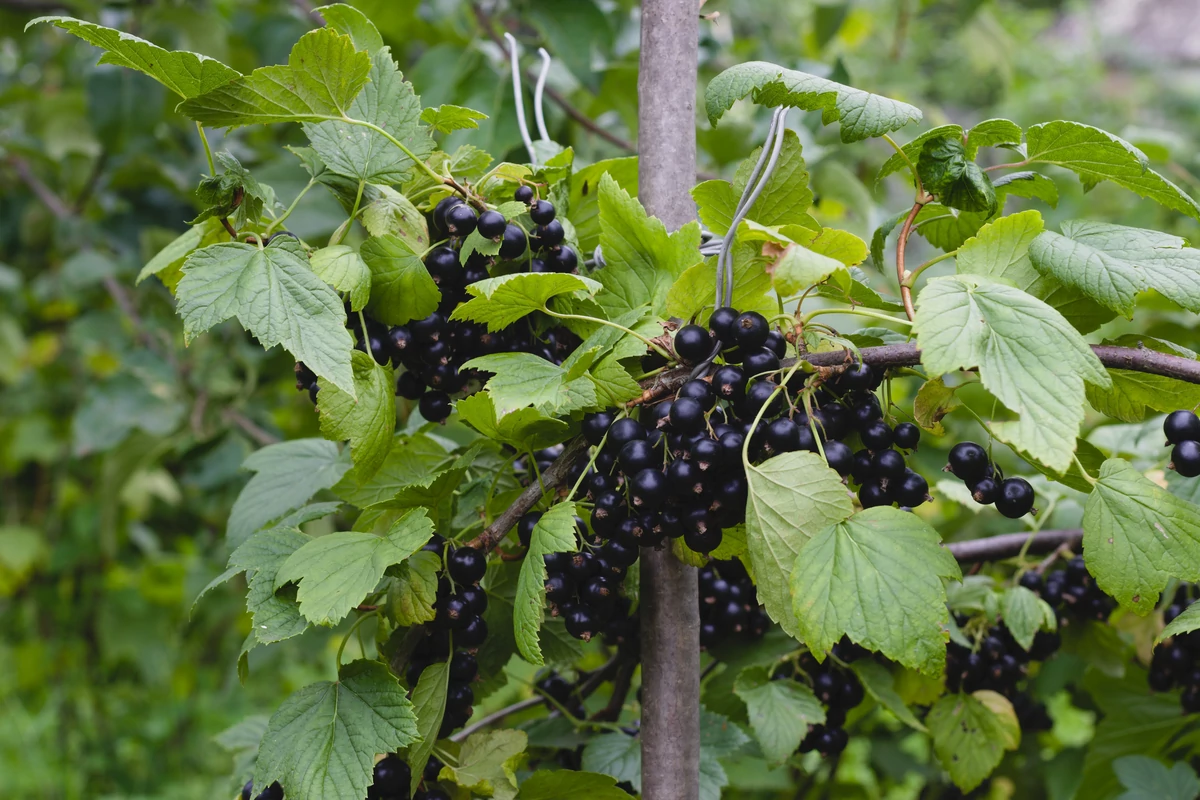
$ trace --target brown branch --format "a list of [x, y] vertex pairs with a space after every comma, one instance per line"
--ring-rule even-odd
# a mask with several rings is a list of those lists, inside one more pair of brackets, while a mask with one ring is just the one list
[[225, 408], [221, 414], [224, 419], [240, 428], [261, 446], [265, 446], [278, 443], [280, 439], [275, 435], [265, 430], [239, 411], [233, 408]]
[[602, 709], [591, 717], [591, 721], [604, 722], [614, 722], [618, 720], [631, 687], [632, 679], [637, 663], [634, 659], [621, 663], [613, 682], [613, 688], [609, 703]]
[[1004, 534], [985, 538], [950, 543], [945, 546], [960, 563], [971, 563], [1001, 560], [1018, 556], [1028, 541], [1027, 554], [1040, 555], [1057, 551], [1063, 547], [1074, 549], [1078, 547], [1083, 537], [1083, 531], [1079, 529], [1041, 531], [1035, 534], [1025, 533]]
[[65, 220], [72, 216], [71, 210], [67, 204], [37, 176], [27, 161], [16, 155], [10, 155], [7, 160], [17, 174], [30, 190], [49, 211], [59, 220]]
[[907, 317], [911, 322], [915, 317], [911, 288], [906, 283], [909, 276], [905, 266], [906, 246], [912, 231], [914, 221], [919, 212], [928, 201], [929, 197], [922, 192], [914, 203], [902, 226], [897, 245], [896, 260], [896, 271], [902, 300]]

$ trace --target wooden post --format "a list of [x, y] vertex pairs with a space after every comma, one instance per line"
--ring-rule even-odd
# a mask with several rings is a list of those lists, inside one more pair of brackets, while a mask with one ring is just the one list
[[[642, 631], [642, 797], [646, 800], [697, 800], [699, 796], [699, 624], [697, 571], [675, 559], [669, 550], [643, 552], [641, 565]], [[696, 176], [695, 114], [700, 4], [695, 0], [643, 0], [641, 22], [641, 48], [638, 85], [639, 105], [638, 147], [639, 155], [639, 198], [648, 211], [673, 231], [696, 217], [690, 191]]]

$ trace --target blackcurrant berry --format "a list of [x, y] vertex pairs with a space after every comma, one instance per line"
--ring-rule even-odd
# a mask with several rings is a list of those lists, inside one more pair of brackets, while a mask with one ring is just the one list
[[990, 464], [986, 450], [978, 444], [973, 442], [961, 442], [953, 447], [949, 454], [948, 465], [952, 474], [969, 484], [977, 482], [988, 476], [988, 471]]
[[852, 418], [850, 410], [838, 403], [828, 403], [815, 411], [812, 416], [824, 441], [835, 441], [843, 439], [852, 431]]
[[696, 465], [689, 461], [678, 459], [669, 464], [666, 471], [668, 486], [672, 494], [683, 500], [696, 497], [703, 493], [704, 487], [704, 476]]
[[467, 605], [470, 611], [474, 615], [481, 615], [487, 610], [487, 595], [485, 591], [477, 586], [465, 586], [460, 588], [458, 595]]
[[743, 359], [742, 368], [746, 375], [757, 376], [778, 372], [780, 368], [780, 359], [775, 353], [765, 347], [748, 350]]
[[562, 246], [549, 257], [553, 264], [554, 271], [561, 273], [571, 273], [575, 272], [578, 266], [578, 256], [574, 249], [566, 245]]
[[438, 231], [447, 231], [446, 215], [449, 210], [463, 204], [463, 199], [456, 195], [451, 195], [439, 201], [434, 208], [431, 215], [433, 226]]
[[477, 217], [476, 228], [480, 235], [487, 239], [495, 239], [503, 236], [507, 225], [507, 221], [502, 214], [494, 210], [486, 210]]
[[721, 529], [717, 521], [707, 509], [693, 509], [684, 516], [684, 542], [692, 550], [698, 553], [705, 554], [711, 552], [719, 547], [723, 538]]
[[394, 755], [389, 755], [375, 764], [373, 772], [373, 783], [372, 788], [382, 795], [396, 795], [408, 792], [411, 776], [410, 768], [406, 763]]
[[996, 502], [1000, 495], [1000, 484], [994, 477], [986, 477], [976, 482], [970, 487], [973, 499], [978, 503], [982, 505], [989, 505]]
[[448, 210], [445, 215], [446, 228], [451, 235], [459, 237], [467, 236], [476, 230], [478, 219], [474, 210], [468, 205], [463, 203]]
[[835, 384], [841, 389], [851, 391], [871, 391], [879, 385], [881, 377], [872, 366], [864, 363], [859, 362], [849, 365], [838, 377]]
[[529, 547], [531, 539], [535, 526], [542, 516], [542, 512], [529, 512], [522, 516], [518, 521], [517, 526], [518, 540], [523, 547]]
[[872, 393], [857, 399], [851, 407], [851, 422], [856, 429], [861, 430], [869, 425], [882, 418], [882, 411], [877, 398]]
[[1174, 446], [1171, 453], [1171, 466], [1180, 476], [1190, 478], [1200, 475], [1200, 442], [1185, 439]]
[[424, 393], [420, 398], [418, 407], [422, 417], [431, 422], [440, 422], [449, 417], [452, 407], [450, 399], [446, 393], [438, 390], [433, 390]]
[[769, 324], [765, 317], [757, 312], [750, 311], [740, 314], [737, 318], [735, 324], [737, 343], [745, 352], [761, 347], [766, 343], [770, 330]]
[[487, 625], [481, 616], [476, 616], [462, 629], [454, 633], [454, 646], [466, 649], [479, 648], [487, 638]]
[[534, 223], [538, 225], [545, 226], [555, 219], [556, 213], [555, 207], [548, 200], [537, 200], [531, 204], [529, 212], [531, 218]]
[[571, 601], [575, 592], [575, 586], [565, 574], [556, 572], [548, 575], [545, 582], [546, 597], [548, 601], [557, 605], [562, 605]]
[[589, 607], [601, 617], [608, 617], [615, 606], [616, 596], [616, 588], [614, 584], [607, 576], [596, 576], [591, 579], [580, 589], [579, 596], [581, 602]]
[[692, 462], [701, 473], [715, 472], [723, 465], [724, 461], [721, 445], [715, 440], [706, 437], [697, 439], [692, 442], [688, 450], [688, 460]]
[[612, 423], [609, 429], [607, 447], [617, 453], [627, 442], [635, 440], [645, 440], [647, 433], [645, 427], [636, 420], [626, 417]]
[[1030, 512], [1033, 506], [1034, 498], [1034, 492], [1032, 486], [1022, 478], [1009, 478], [1002, 482], [1000, 488], [1000, 495], [995, 502], [997, 510], [1006, 517], [1016, 519]]
[[768, 380], [761, 379], [752, 381], [748, 384], [745, 398], [739, 410], [740, 416], [745, 419], [753, 419], [764, 406], [766, 406], [765, 416], [772, 416], [780, 412], [783, 407], [783, 396], [781, 391], [773, 400], [769, 399], [780, 387]]
[[689, 380], [682, 385], [678, 391], [677, 398], [689, 398], [700, 402], [704, 412], [710, 411], [715, 404], [716, 397], [709, 383], [702, 380]]
[[877, 420], [864, 427], [860, 431], [860, 437], [865, 447], [870, 450], [876, 452], [890, 448], [894, 441], [894, 433], [890, 426], [881, 420]]
[[458, 584], [467, 585], [475, 584], [484, 577], [487, 567], [486, 555], [475, 547], [463, 547], [458, 548], [451, 552], [447, 560], [447, 569], [450, 577]]
[[535, 229], [535, 235], [538, 241], [539, 249], [554, 247], [559, 245], [565, 240], [565, 230], [560, 221], [554, 220], [545, 225], [540, 226]]
[[722, 307], [714, 310], [709, 320], [709, 327], [717, 339], [726, 347], [737, 345], [737, 338], [736, 325], [739, 314], [738, 310], [728, 307]]
[[906, 467], [904, 456], [892, 448], [875, 452], [872, 458], [872, 472], [877, 479], [894, 481], [900, 479], [904, 476]]
[[581, 604], [569, 606], [563, 610], [563, 616], [567, 631], [573, 637], [581, 640], [588, 641], [597, 633], [598, 622], [597, 615], [589, 606]]
[[394, 355], [399, 358], [415, 346], [413, 333], [406, 327], [402, 326], [395, 326], [390, 329], [388, 333], [388, 338]]
[[894, 429], [894, 442], [895, 446], [908, 450], [912, 450], [917, 448], [920, 437], [920, 429], [913, 423], [904, 422], [897, 425]]
[[925, 502], [928, 498], [928, 484], [924, 477], [911, 470], [907, 470], [898, 482], [889, 485], [889, 493], [899, 505], [910, 508], [915, 508]]
[[892, 501], [886, 489], [880, 483], [870, 480], [861, 486], [858, 495], [860, 502], [864, 509], [879, 506], [891, 505]]
[[474, 696], [473, 691], [469, 684], [464, 682], [450, 681], [447, 687], [446, 703], [447, 711], [452, 710], [463, 711], [470, 708], [474, 702]]
[[1041, 575], [1035, 571], [1031, 570], [1022, 574], [1019, 580], [1019, 585], [1036, 593], [1040, 593], [1044, 587], [1044, 581]]
[[661, 470], [652, 468], [644, 468], [633, 475], [629, 483], [629, 489], [632, 503], [634, 507], [642, 511], [658, 509], [666, 499], [668, 489], [666, 477]]
[[677, 432], [686, 434], [697, 433], [705, 428], [705, 409], [701, 402], [695, 399], [684, 397], [676, 400], [672, 405], [669, 417], [671, 428]]
[[1184, 441], [1200, 441], [1200, 417], [1188, 410], [1177, 410], [1168, 415], [1164, 421], [1163, 428], [1168, 444], [1178, 444]]
[[514, 260], [520, 257], [526, 252], [527, 244], [527, 238], [525, 232], [517, 225], [509, 223], [505, 229], [499, 252], [499, 258], [506, 260]]
[[683, 326], [677, 331], [673, 341], [674, 349], [679, 358], [688, 363], [698, 363], [707, 358], [713, 349], [713, 343], [712, 338], [708, 331], [697, 325], [692, 324]]
[[766, 429], [766, 444], [776, 453], [794, 452], [801, 449], [801, 429], [793, 420], [783, 417], [771, 422]]
[[532, 188], [525, 185], [521, 185], [514, 191], [514, 200], [518, 202], [529, 204], [533, 202], [534, 198], [534, 192]]
[[656, 462], [661, 463], [661, 456], [656, 453], [654, 448], [647, 440], [635, 440], [626, 443], [619, 452], [618, 461], [623, 472], [627, 475], [632, 475], [638, 472], [655, 466]]
[[610, 540], [603, 545], [598, 552], [603, 560], [620, 567], [626, 568], [631, 566], [638, 560], [638, 549], [636, 545], [628, 544], [614, 540]]
[[854, 461], [854, 454], [849, 446], [839, 441], [828, 441], [823, 446], [824, 453], [828, 466], [844, 477], [851, 474]]
[[727, 365], [720, 367], [713, 373], [711, 385], [716, 395], [722, 399], [732, 402], [736, 402], [744, 397], [746, 386], [746, 378], [743, 369], [737, 366]]
[[786, 358], [787, 348], [787, 340], [779, 330], [773, 330], [769, 332], [765, 345], [765, 347], [776, 355], [780, 359]]
[[409, 328], [418, 343], [427, 344], [439, 340], [442, 334], [446, 331], [447, 323], [445, 316], [438, 312], [434, 312], [425, 318], [409, 323]]
[[251, 800], [253, 789], [253, 781], [248, 781], [243, 787], [240, 796], [241, 800]]
[[614, 413], [604, 411], [585, 415], [581, 427], [582, 434], [591, 445], [598, 446], [614, 422]]

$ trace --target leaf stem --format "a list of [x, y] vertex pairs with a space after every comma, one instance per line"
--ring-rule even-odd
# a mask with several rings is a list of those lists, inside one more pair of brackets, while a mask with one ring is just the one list
[[990, 166], [983, 169], [984, 172], [991, 172], [1006, 169], [1018, 168], [1027, 166], [1031, 163], [1028, 159], [1020, 162], [1008, 163]]
[[346, 633], [341, 642], [336, 655], [335, 665], [340, 671], [342, 653], [351, 637], [363, 622], [370, 618], [379, 614], [378, 610], [365, 614], [357, 619]]
[[268, 227], [264, 230], [264, 236], [268, 236], [291, 215], [301, 200], [315, 184], [315, 179], [310, 179], [306, 185], [297, 195], [292, 202], [279, 217], [272, 221]]
[[881, 137], [892, 146], [907, 165], [911, 172], [917, 189], [918, 196], [923, 195], [924, 193], [923, 187], [916, 168], [914, 164], [902, 147], [895, 142], [890, 135], [886, 133]]
[[1098, 482], [1098, 480], [1090, 475], [1081, 462], [1077, 454], [1073, 454], [1073, 458], [1074, 464], [1078, 467], [1084, 478], [1090, 485], [1095, 486]]
[[355, 119], [348, 116], [343, 116], [343, 121], [354, 125], [365, 127], [376, 132], [398, 148], [411, 159], [419, 170], [425, 173], [428, 177], [441, 184], [447, 183], [446, 179], [435, 171], [419, 158], [404, 144], [384, 129], [374, 124], [364, 120]]
[[913, 304], [911, 289], [905, 282], [908, 276], [904, 266], [906, 246], [916, 217], [920, 211], [932, 198], [928, 195], [918, 185], [918, 195], [903, 225], [897, 245], [896, 264], [896, 271], [902, 299], [906, 314], [910, 320], [915, 319], [915, 310]]
[[542, 311], [550, 316], [562, 319], [571, 319], [594, 322], [612, 327], [636, 338], [646, 344], [648, 348], [653, 350], [669, 360], [674, 360], [672, 356], [652, 341], [630, 329], [617, 323], [602, 319], [585, 315], [569, 314], [551, 311], [548, 307], [543, 306]]
[[196, 127], [205, 152], [210, 175], [215, 175], [215, 163], [211, 148], [201, 123], [196, 122]]
[[907, 320], [896, 318], [880, 312], [868, 309], [852, 308], [833, 307], [816, 309], [803, 315], [801, 322], [802, 327], [807, 325], [815, 317], [827, 314], [843, 314], [867, 317], [886, 321], [898, 324], [911, 326], [911, 322]]
[[925, 262], [909, 273], [907, 277], [903, 280], [902, 286], [906, 286], [911, 289], [915, 284], [917, 277], [926, 269], [938, 263], [956, 255], [958, 251], [956, 249], [935, 257]]

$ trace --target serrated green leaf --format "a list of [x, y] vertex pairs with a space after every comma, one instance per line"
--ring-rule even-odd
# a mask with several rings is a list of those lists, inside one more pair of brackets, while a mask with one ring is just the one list
[[769, 763], [782, 764], [794, 754], [807, 732], [808, 726], [825, 722], [825, 711], [809, 687], [792, 680], [772, 680], [767, 667], [755, 666], [741, 670], [734, 685], [734, 692], [746, 705], [751, 729]]
[[994, 180], [993, 185], [997, 190], [1005, 194], [1024, 198], [1041, 200], [1053, 208], [1057, 207], [1059, 196], [1057, 186], [1052, 179], [1038, 173], [1030, 171], [1022, 171], [1004, 175]]
[[253, 453], [243, 462], [242, 467], [255, 473], [239, 495], [232, 508], [227, 526], [226, 535], [229, 546], [236, 548], [257, 530], [290, 511], [301, 506], [318, 491], [329, 488], [338, 482], [350, 467], [349, 461], [341, 458], [336, 444], [321, 439], [309, 438], [269, 445]]
[[417, 435], [405, 439], [400, 437], [392, 445], [383, 466], [370, 478], [360, 475], [357, 469], [351, 469], [332, 487], [335, 494], [346, 501], [362, 508], [390, 500], [406, 488], [414, 486], [429, 486], [436, 476], [444, 472], [453, 461], [441, 443], [427, 436]]
[[358, 9], [343, 3], [336, 3], [319, 7], [313, 10], [323, 17], [327, 26], [339, 33], [350, 36], [356, 48], [372, 54], [384, 47], [383, 39], [375, 25]]
[[990, 179], [979, 166], [967, 157], [961, 136], [943, 137], [928, 139], [923, 145], [916, 167], [926, 191], [936, 194], [943, 206], [970, 212], [981, 212], [991, 216], [998, 209], [998, 200]]
[[894, 229], [902, 224], [909, 212], [903, 211], [885, 220], [873, 233], [870, 245], [870, 252], [873, 265], [880, 271], [885, 271], [885, 251], [888, 238]]
[[275, 594], [275, 578], [280, 568], [294, 552], [312, 540], [294, 528], [275, 527], [255, 534], [237, 548], [231, 555], [229, 564], [233, 568], [246, 571], [248, 580], [247, 609], [252, 615], [250, 638], [253, 643], [268, 644], [284, 640], [303, 633], [309, 626], [295, 601]]
[[[1200, 403], [1200, 386], [1170, 377], [1126, 370], [1109, 369], [1108, 373], [1112, 381], [1111, 389], [1100, 389], [1090, 385], [1086, 387], [1086, 395], [1089, 403], [1099, 412], [1109, 417], [1132, 423], [1142, 421], [1155, 412], [1168, 413], [1177, 409], [1197, 407]], [[1139, 341], [1137, 346], [1144, 345]]]
[[263, 67], [197, 96], [191, 96], [178, 109], [190, 118], [210, 127], [229, 128], [247, 125], [286, 122], [316, 122], [344, 117], [355, 98], [367, 83], [372, 64], [371, 56], [356, 49], [352, 38], [323, 27], [301, 37], [290, 53], [288, 64]]
[[983, 385], [1020, 418], [1016, 421], [993, 423], [996, 435], [1058, 472], [1068, 469], [1083, 416], [1084, 381], [1105, 387], [1112, 384], [1098, 359], [1076, 331], [1052, 307], [1017, 289], [976, 276], [955, 276], [931, 280], [919, 294], [913, 331], [917, 334], [924, 365], [932, 376], [977, 366]]
[[812, 240], [805, 245], [815, 253], [833, 258], [847, 267], [852, 267], [860, 264], [868, 257], [868, 248], [866, 243], [859, 237], [847, 231], [826, 227], [821, 229]]
[[669, 235], [661, 220], [648, 216], [642, 206], [610, 176], [602, 175], [599, 183], [600, 241], [606, 263], [605, 268], [594, 273], [604, 289], [595, 299], [613, 317], [649, 305], [658, 313], [664, 312], [670, 287], [686, 269], [702, 261], [699, 251], [700, 235], [699, 224], [691, 222]]
[[1132, 755], [1121, 758], [1113, 762], [1113, 770], [1127, 791], [1120, 795], [1116, 800], [1194, 800], [1200, 792], [1200, 780], [1193, 769], [1186, 762], [1176, 762], [1169, 768], [1156, 758]]
[[746, 513], [746, 539], [758, 595], [769, 615], [791, 635], [798, 638], [800, 629], [792, 609], [792, 598], [789, 586], [797, 556], [810, 540], [831, 525], [849, 517], [853, 510], [847, 491], [840, 478], [817, 453], [797, 452], [774, 457], [757, 466], [747, 466], [748, 498]]
[[1083, 545], [1086, 562], [1099, 587], [1125, 607], [1141, 615], [1152, 611], [1163, 588], [1171, 577], [1192, 581], [1200, 580], [1200, 509], [1174, 496], [1137, 471], [1125, 459], [1113, 458], [1104, 463], [1097, 483], [1086, 501], [1083, 519]]
[[258, 753], [254, 784], [265, 787], [276, 781], [287, 787], [288, 796], [303, 800], [362, 800], [372, 780], [374, 756], [408, 746], [419, 737], [412, 706], [398, 683], [382, 663], [360, 660], [341, 667], [338, 682], [320, 681], [294, 692], [272, 716]]
[[514, 603], [514, 629], [516, 645], [522, 657], [534, 664], [540, 665], [544, 663], [539, 640], [539, 632], [544, 618], [546, 570], [544, 558], [548, 553], [573, 552], [577, 549], [575, 520], [576, 508], [573, 502], [558, 503], [544, 514], [534, 527], [528, 551], [522, 562]]
[[949, 621], [943, 579], [956, 580], [962, 576], [954, 558], [941, 545], [937, 532], [917, 516], [887, 506], [864, 510], [814, 536], [799, 552], [791, 578], [793, 607], [801, 637], [819, 661], [843, 635], [904, 665], [932, 675], [939, 675], [944, 668], [946, 639], [942, 629]]
[[523, 452], [539, 450], [565, 441], [570, 435], [570, 426], [558, 419], [547, 416], [533, 408], [518, 409], [498, 419], [492, 397], [486, 392], [479, 392], [456, 402], [456, 410], [460, 419], [488, 438], [507, 444]]
[[932, 707], [926, 720], [932, 737], [934, 752], [957, 786], [965, 792], [970, 791], [982, 783], [1000, 763], [1005, 751], [1016, 749], [1020, 745], [1021, 733], [1015, 712], [1009, 700], [996, 692], [983, 690], [970, 694], [948, 694], [939, 699]]
[[420, 738], [409, 750], [407, 761], [412, 771], [410, 792], [415, 792], [422, 779], [423, 770], [436, 744], [445, 712], [449, 678], [449, 660], [431, 664], [422, 671], [416, 686], [411, 688], [412, 705]]
[[466, 362], [463, 368], [495, 373], [487, 380], [486, 388], [493, 402], [497, 416], [502, 419], [520, 408], [531, 407], [547, 415], [557, 416], [598, 406], [598, 400], [595, 386], [587, 376], [573, 377], [571, 372], [540, 357], [525, 353], [503, 353], [479, 357]]
[[1164, 628], [1155, 639], [1156, 644], [1161, 642], [1171, 637], [1191, 632], [1200, 628], [1200, 604], [1194, 603], [1185, 608], [1183, 612], [1168, 624]]
[[590, 254], [599, 242], [600, 233], [599, 212], [599, 184], [602, 176], [607, 175], [621, 188], [636, 197], [638, 190], [638, 172], [636, 155], [619, 158], [603, 160], [574, 171], [570, 178], [569, 208], [571, 221], [574, 225], [581, 253]]
[[[775, 168], [769, 176], [758, 197], [746, 214], [746, 218], [765, 226], [779, 226], [793, 224], [812, 226], [812, 217], [807, 213], [812, 204], [813, 195], [809, 185], [810, 178], [802, 154], [802, 146], [795, 131], [786, 130]], [[760, 146], [740, 163], [732, 184], [732, 196], [741, 196], [758, 161], [762, 150]], [[709, 228], [721, 236], [728, 232], [728, 221], [722, 228]]]
[[956, 395], [957, 387], [947, 387], [942, 376], [924, 382], [918, 391], [914, 401], [913, 413], [915, 420], [920, 427], [937, 435], [945, 434], [941, 420], [961, 404]]
[[267, 187], [263, 187], [241, 164], [236, 158], [227, 152], [218, 152], [215, 157], [222, 174], [202, 177], [196, 191], [196, 199], [202, 210], [189, 224], [198, 224], [211, 218], [233, 217], [234, 226], [239, 227], [257, 224], [261, 219], [265, 204], [273, 199], [273, 192]]
[[720, 179], [710, 179], [699, 184], [690, 191], [697, 206], [700, 219], [709, 230], [722, 235], [729, 230], [737, 203], [737, 200], [731, 182]]
[[[716, 258], [712, 257], [685, 270], [668, 290], [666, 301], [666, 314], [688, 320], [710, 311], [713, 307], [716, 276]], [[731, 304], [737, 308], [769, 315], [777, 311], [777, 302], [769, 293], [771, 286], [771, 277], [764, 269], [765, 259], [747, 257], [759, 249], [753, 245], [740, 243], [734, 247], [738, 251], [733, 263], [734, 279], [734, 289]]]
[[799, 244], [790, 244], [783, 248], [770, 270], [772, 284], [780, 297], [786, 297], [800, 293], [811, 286], [824, 280], [836, 272], [846, 269], [846, 265], [837, 259], [817, 252]]
[[503, 800], [513, 800], [517, 795], [516, 765], [527, 746], [526, 732], [513, 730], [495, 730], [472, 734], [463, 742], [456, 765], [443, 766], [439, 780], [451, 779], [459, 786], [476, 794]]
[[964, 132], [961, 126], [956, 124], [949, 124], [933, 128], [920, 134], [901, 148], [902, 153], [894, 153], [883, 163], [876, 176], [877, 185], [890, 175], [909, 168], [909, 164], [916, 165], [925, 142], [934, 139], [949, 137], [961, 138]]
[[233, 316], [268, 349], [280, 344], [317, 374], [350, 394], [355, 393], [350, 355], [353, 342], [345, 327], [345, 311], [337, 293], [314, 274], [300, 246], [288, 238], [275, 240], [265, 248], [234, 242], [213, 245], [192, 253], [183, 264], [183, 277], [177, 286], [178, 312], [184, 321], [185, 337], [189, 340]]
[[593, 295], [600, 290], [601, 284], [589, 278], [575, 275], [558, 273], [515, 273], [475, 282], [468, 286], [468, 293], [472, 295], [471, 299], [455, 308], [451, 319], [485, 323], [490, 331], [499, 331], [535, 311], [544, 310], [551, 299], [561, 295], [573, 295], [581, 298]]
[[916, 717], [896, 690], [894, 677], [884, 665], [872, 660], [857, 660], [849, 666], [859, 679], [868, 695], [894, 715], [901, 722], [915, 730], [924, 732], [926, 729]]
[[66, 16], [43, 16], [30, 21], [25, 27], [26, 32], [32, 26], [42, 23], [52, 24], [104, 50], [99, 64], [111, 64], [132, 69], [148, 75], [185, 99], [204, 94], [239, 77], [240, 73], [218, 61], [203, 55], [184, 51], [169, 51], [130, 34]]
[[1055, 630], [1057, 623], [1056, 614], [1050, 606], [1031, 591], [1021, 586], [1014, 586], [1005, 590], [1002, 596], [1001, 609], [1004, 623], [1015, 639], [1026, 651], [1030, 648], [1038, 631], [1042, 629]]
[[433, 525], [422, 508], [408, 513], [391, 526], [386, 536], [356, 532], [337, 532], [313, 539], [291, 555], [280, 568], [275, 579], [276, 589], [289, 581], [299, 583], [297, 598], [303, 615], [314, 624], [331, 625], [340, 621], [378, 585], [387, 567], [401, 562], [420, 549], [432, 537]]
[[968, 158], [975, 159], [980, 148], [1014, 145], [1019, 145], [1022, 137], [1022, 130], [1020, 126], [1008, 119], [988, 119], [973, 126], [966, 135], [966, 154]]
[[639, 739], [625, 734], [615, 732], [602, 734], [591, 739], [584, 748], [581, 758], [581, 765], [583, 770], [607, 775], [619, 782], [629, 782], [635, 789], [640, 791], [641, 781], [641, 744]]
[[187, 256], [196, 250], [221, 241], [228, 235], [218, 220], [210, 219], [199, 225], [192, 226], [156, 254], [139, 272], [134, 285], [138, 284], [152, 275], [157, 276], [173, 294], [182, 275], [181, 268]]
[[450, 133], [457, 130], [477, 129], [480, 121], [488, 119], [488, 115], [470, 108], [447, 104], [433, 108], [427, 108], [423, 110], [420, 116], [421, 121], [436, 131], [443, 133]]
[[1094, 127], [1074, 122], [1060, 120], [1033, 126], [1026, 133], [1027, 162], [1054, 164], [1076, 172], [1086, 188], [1105, 180], [1111, 181], [1138, 194], [1196, 219], [1200, 219], [1200, 205], [1178, 187], [1148, 167], [1148, 158], [1138, 149], [1119, 137]]
[[364, 194], [364, 201], [368, 194], [374, 195], [370, 201], [365, 203], [361, 219], [370, 236], [381, 237], [391, 233], [405, 242], [409, 249], [416, 253], [424, 252], [430, 244], [427, 222], [423, 214], [402, 194], [389, 187], [372, 185], [369, 192]]
[[[436, 148], [430, 133], [421, 122], [421, 103], [412, 86], [404, 80], [388, 49], [384, 47], [371, 54], [368, 83], [356, 94], [346, 111], [346, 117], [371, 124], [403, 143], [417, 159], [426, 159]], [[415, 165], [412, 158], [377, 130], [340, 120], [304, 124], [304, 129], [314, 149], [331, 171], [363, 181], [390, 184], [401, 183], [411, 175]]]
[[356, 398], [349, 396], [323, 378], [317, 380], [320, 390], [316, 400], [322, 435], [333, 441], [349, 440], [353, 462], [360, 477], [369, 479], [387, 459], [396, 425], [395, 381], [391, 367], [378, 365], [373, 357], [356, 349], [352, 355]]
[[401, 325], [415, 319], [423, 319], [437, 309], [441, 296], [437, 286], [423, 264], [419, 253], [415, 252], [409, 242], [394, 234], [385, 234], [367, 239], [360, 248], [360, 255], [371, 271], [372, 290], [367, 310], [374, 319], [389, 325]]
[[767, 107], [786, 106], [822, 111], [822, 123], [841, 122], [841, 140], [847, 143], [885, 134], [922, 119], [921, 112], [913, 106], [805, 73], [780, 67], [766, 62], [757, 61], [744, 63], [727, 69], [711, 80], [705, 92], [706, 109], [710, 124], [714, 125], [737, 100], [751, 95], [753, 102]]
[[336, 245], [315, 250], [310, 257], [310, 265], [316, 275], [339, 292], [348, 293], [352, 311], [358, 311], [364, 308], [370, 296], [371, 278], [370, 270], [357, 252], [347, 245]]
[[409, 627], [432, 621], [436, 614], [435, 609], [438, 575], [442, 565], [440, 554], [426, 551], [421, 551], [414, 554], [398, 566], [394, 580], [388, 590], [387, 606], [390, 617], [400, 626]]
[[929, 203], [923, 207], [916, 217], [914, 231], [936, 248], [949, 252], [958, 248], [968, 239], [973, 236], [991, 219], [992, 215], [985, 212], [956, 211], [940, 203]]
[[554, 771], [540, 770], [532, 774], [520, 787], [520, 800], [628, 800], [629, 796], [624, 790], [616, 786], [617, 781], [609, 775], [563, 769]]

